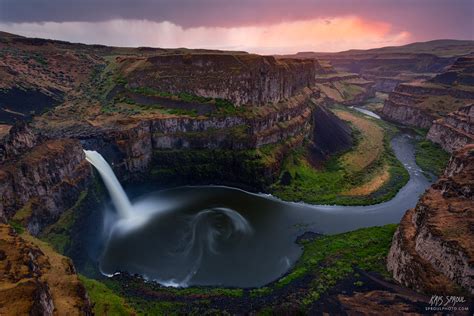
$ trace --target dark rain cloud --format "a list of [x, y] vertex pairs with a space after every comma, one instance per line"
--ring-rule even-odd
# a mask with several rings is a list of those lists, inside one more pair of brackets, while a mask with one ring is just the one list
[[213, 26], [231, 27], [236, 26], [270, 24], [280, 22], [316, 18], [327, 18], [345, 15], [356, 15], [364, 18], [392, 23], [395, 31], [407, 30], [422, 37], [433, 32], [440, 37], [456, 34], [458, 38], [473, 38], [474, 6], [472, 0], [360, 0], [356, 1], [342, 0], [178, 0], [12, 0], [0, 0], [0, 22], [55, 22], [82, 21], [95, 22], [116, 19], [136, 19], [160, 22], [168, 21], [184, 27]]

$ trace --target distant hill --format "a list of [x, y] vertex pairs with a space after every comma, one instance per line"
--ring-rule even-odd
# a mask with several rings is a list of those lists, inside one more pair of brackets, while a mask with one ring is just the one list
[[307, 58], [328, 57], [334, 58], [339, 57], [344, 58], [350, 56], [355, 57], [360, 56], [360, 57], [378, 54], [428, 54], [434, 55], [440, 57], [455, 57], [474, 53], [474, 41], [468, 40], [439, 39], [441, 40], [435, 40], [424, 42], [417, 42], [401, 46], [390, 46], [364, 50], [354, 49], [335, 53], [319, 52], [299, 52], [293, 55], [285, 55], [285, 57]]
[[458, 57], [469, 55], [474, 53], [474, 41], [464, 40], [456, 40], [444, 39], [414, 43], [402, 46], [396, 46], [386, 47], [364, 50], [351, 50], [335, 53], [313, 52], [300, 52], [293, 55], [275, 56], [278, 58], [297, 58], [302, 59], [311, 58], [319, 60], [322, 64], [334, 67], [337, 71], [344, 72], [356, 73], [364, 78], [375, 82], [375, 90], [383, 92], [392, 92], [398, 84], [418, 80], [429, 79], [442, 72], [454, 63]]

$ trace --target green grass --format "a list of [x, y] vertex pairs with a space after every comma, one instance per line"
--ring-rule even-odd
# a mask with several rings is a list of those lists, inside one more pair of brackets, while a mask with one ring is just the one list
[[354, 268], [356, 267], [366, 271], [373, 271], [388, 277], [388, 273], [385, 266], [385, 259], [390, 247], [392, 238], [397, 226], [393, 224], [380, 227], [367, 228], [332, 236], [324, 236], [313, 241], [303, 243], [304, 247], [304, 251], [302, 256], [291, 273], [277, 283], [277, 285], [282, 282], [287, 284], [295, 280], [308, 273], [314, 276], [309, 293], [302, 300], [303, 305], [307, 305], [315, 301], [325, 292], [341, 280], [354, 273]]
[[346, 173], [339, 160], [339, 156], [333, 157], [325, 163], [323, 170], [317, 170], [307, 163], [305, 159], [306, 152], [304, 148], [295, 149], [284, 161], [282, 176], [287, 172], [291, 175], [290, 185], [285, 185], [278, 183], [271, 188], [275, 195], [285, 200], [304, 201], [311, 203], [330, 203], [336, 200], [338, 193], [341, 189], [341, 183], [344, 181]]
[[415, 154], [417, 164], [425, 173], [429, 173], [437, 176], [441, 175], [447, 164], [450, 158], [450, 154], [443, 150], [439, 145], [432, 142], [428, 140], [424, 140], [417, 142]]
[[135, 299], [130, 301], [130, 304], [134, 309], [137, 315], [148, 315], [152, 316], [159, 315], [183, 315], [181, 309], [185, 307], [186, 304], [181, 302], [165, 301], [149, 301], [141, 299]]
[[11, 220], [7, 223], [14, 229], [17, 234], [21, 234], [25, 231], [25, 227], [19, 222], [15, 220]]
[[79, 275], [79, 278], [84, 285], [86, 289], [91, 301], [93, 305], [93, 311], [97, 316], [106, 315], [114, 316], [117, 315], [134, 315], [135, 311], [130, 307], [126, 304], [125, 299], [116, 294], [113, 290], [109, 289], [105, 284], [93, 279], [86, 278], [85, 276]]

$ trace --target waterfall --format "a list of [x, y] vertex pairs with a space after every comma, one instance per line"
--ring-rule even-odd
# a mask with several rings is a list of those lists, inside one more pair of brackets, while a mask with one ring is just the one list
[[119, 214], [123, 218], [129, 218], [132, 214], [132, 207], [131, 203], [121, 185], [107, 161], [103, 158], [101, 154], [95, 151], [84, 150], [85, 155], [87, 161], [91, 163], [98, 171], [101, 176], [106, 187], [111, 197], [113, 203]]

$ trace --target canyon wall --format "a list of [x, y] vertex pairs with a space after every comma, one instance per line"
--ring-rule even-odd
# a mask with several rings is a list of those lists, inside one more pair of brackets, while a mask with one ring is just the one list
[[461, 288], [474, 295], [474, 234], [472, 228], [474, 224], [473, 202], [474, 198], [474, 145], [468, 145], [454, 153], [443, 175], [422, 197], [414, 209], [408, 210], [395, 233], [387, 260], [387, 268], [393, 274], [393, 278], [403, 285], [425, 293], [441, 295], [454, 294], [462, 292]]
[[[123, 183], [151, 181], [163, 186], [175, 181], [183, 183], [226, 183], [256, 191], [265, 191], [279, 175], [279, 168], [288, 151], [308, 141], [314, 143], [314, 150], [325, 156], [351, 145], [348, 127], [322, 106], [321, 95], [325, 93], [316, 84], [330, 84], [337, 92], [341, 101], [356, 102], [370, 95], [372, 83], [353, 75], [332, 80], [330, 76], [317, 83], [316, 75], [335, 73], [328, 65], [322, 66], [315, 60], [299, 60], [234, 52], [178, 49], [174, 50], [145, 48], [133, 49], [80, 44], [28, 38], [0, 33], [0, 53], [9, 64], [0, 66], [0, 86], [9, 91], [5, 98], [12, 99], [11, 94], [24, 83], [26, 90], [40, 90], [48, 95], [58, 89], [60, 105], [42, 115], [36, 115], [29, 124], [22, 123], [12, 124], [10, 131], [0, 142], [0, 221], [24, 225], [32, 235], [36, 235], [59, 218], [63, 212], [70, 208], [90, 185], [94, 170], [84, 159], [83, 148], [101, 152]], [[341, 135], [340, 144], [333, 146], [325, 128]], [[23, 94], [15, 103], [18, 110], [27, 105], [28, 96]], [[21, 68], [26, 72], [15, 78]]]
[[444, 71], [446, 67], [452, 65], [458, 57], [470, 54], [474, 51], [472, 42], [468, 41], [463, 42], [459, 41], [443, 40], [420, 43], [415, 43], [404, 46], [396, 47], [387, 47], [364, 50], [352, 50], [335, 53], [327, 53], [301, 52], [294, 55], [287, 55], [284, 57], [301, 58], [303, 59], [312, 58], [319, 60], [321, 64], [330, 63], [338, 72], [355, 73], [365, 79], [373, 81], [377, 91], [382, 92], [392, 92], [399, 83], [406, 83], [416, 80], [426, 80]]
[[436, 117], [435, 115], [429, 112], [415, 106], [416, 102], [419, 102], [416, 96], [405, 94], [396, 90], [401, 90], [402, 85], [398, 85], [394, 92], [389, 94], [389, 99], [385, 101], [381, 114], [384, 119], [401, 124], [422, 128], [429, 128]]
[[[223, 116], [197, 117], [172, 115], [167, 117], [151, 116], [146, 119], [139, 119], [129, 118], [128, 120], [98, 129], [89, 126], [85, 126], [75, 131], [71, 130], [64, 134], [53, 131], [47, 137], [70, 137], [80, 139], [84, 148], [101, 152], [108, 161], [112, 163], [115, 171], [122, 180], [129, 180], [147, 176], [150, 169], [154, 163], [153, 156], [179, 151], [183, 152], [196, 150], [209, 151], [226, 151], [243, 152], [283, 142], [292, 138], [302, 138], [309, 134], [312, 110], [315, 106], [312, 99], [318, 93], [311, 89], [305, 88], [286, 101], [269, 108], [257, 115], [251, 116], [243, 116], [233, 115]], [[239, 163], [236, 159], [234, 163]]]
[[320, 98], [318, 99], [318, 103], [330, 105], [337, 103], [347, 105], [358, 105], [375, 96], [374, 82], [362, 78], [356, 74], [350, 74], [330, 73], [328, 74], [321, 74], [316, 77], [316, 86], [320, 91]]
[[[352, 143], [350, 128], [331, 112], [315, 102], [319, 95], [318, 89], [304, 88], [286, 101], [264, 109], [258, 115], [202, 116], [173, 115], [115, 120], [109, 125], [92, 125], [82, 121], [68, 129], [44, 129], [23, 124], [14, 127], [4, 139], [1, 147], [0, 182], [0, 217], [5, 221], [19, 222], [27, 227], [29, 232], [36, 235], [46, 226], [56, 221], [63, 212], [70, 208], [90, 183], [92, 169], [84, 159], [82, 149], [97, 150], [109, 161], [120, 180], [127, 182], [154, 180], [158, 185], [193, 183], [216, 183], [231, 184], [255, 191], [264, 191], [278, 177], [281, 164], [288, 150], [302, 144], [305, 139], [312, 140], [318, 150], [325, 156], [348, 146]], [[332, 134], [342, 132], [341, 144], [333, 146], [333, 139], [323, 132], [327, 128]]]
[[230, 101], [237, 106], [247, 104], [256, 105], [275, 104], [290, 97], [303, 88], [313, 86], [315, 74], [323, 70], [316, 60], [301, 60], [281, 59], [277, 60], [271, 56], [223, 54], [175, 54], [149, 57], [145, 58], [123, 58], [118, 60], [120, 74], [124, 77], [130, 88], [145, 87], [152, 88], [158, 91], [174, 94], [187, 93], [207, 97], [225, 99]]
[[399, 84], [386, 100], [382, 111], [382, 115], [385, 119], [406, 125], [422, 128], [430, 128], [434, 121], [446, 116], [450, 113], [456, 111], [462, 107], [471, 104], [474, 100], [474, 56], [465, 56], [467, 57], [458, 58], [454, 64], [445, 71], [428, 80]]
[[431, 127], [426, 137], [433, 142], [439, 144], [445, 150], [452, 153], [452, 152], [469, 144], [474, 144], [474, 105], [472, 104], [462, 108], [457, 111], [450, 113], [444, 118], [436, 120]]
[[33, 147], [27, 152], [15, 157], [10, 158], [0, 165], [0, 217], [3, 221], [12, 220], [26, 226], [31, 234], [37, 234], [47, 225], [56, 221], [63, 212], [74, 204], [83, 190], [87, 187], [91, 174], [91, 168], [85, 160], [81, 145], [78, 140], [62, 139], [58, 140], [48, 140]]
[[324, 158], [335, 153], [345, 151], [352, 147], [353, 144], [352, 129], [326, 108], [321, 106], [316, 108], [313, 113], [313, 130], [312, 134], [313, 148], [314, 153]]

